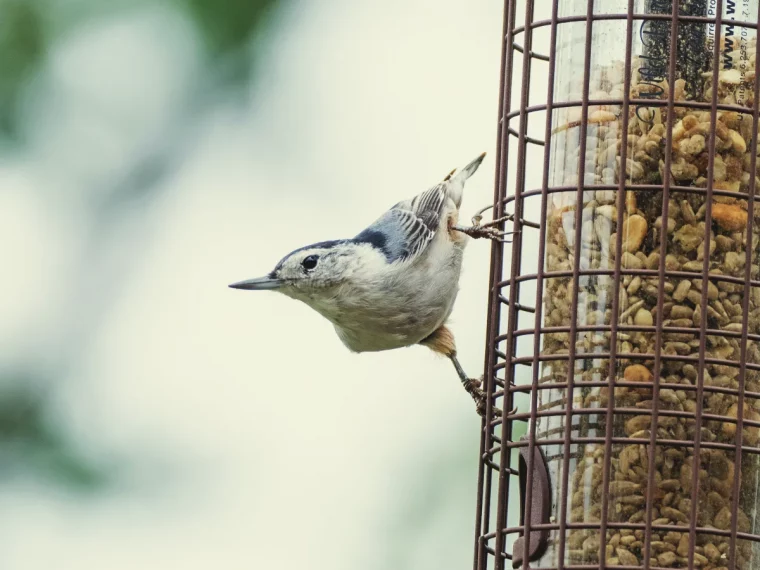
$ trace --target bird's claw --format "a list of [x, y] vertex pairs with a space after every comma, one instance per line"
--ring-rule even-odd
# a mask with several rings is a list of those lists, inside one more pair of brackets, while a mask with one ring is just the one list
[[514, 221], [514, 214], [508, 214], [490, 221], [483, 224], [480, 223], [480, 219], [475, 225], [474, 223], [475, 227], [487, 228], [497, 226], [503, 222], [508, 221]]
[[505, 232], [487, 225], [479, 225], [481, 226], [463, 227], [455, 226], [454, 229], [473, 238], [486, 238], [505, 243], [511, 243], [511, 241], [505, 238], [517, 232]]
[[474, 238], [486, 238], [505, 243], [510, 243], [506, 237], [516, 232], [505, 232], [495, 227], [504, 222], [513, 220], [514, 216], [509, 214], [485, 223], [481, 223], [482, 217], [480, 214], [473, 217], [473, 225], [469, 227], [454, 226], [454, 229]]
[[[481, 389], [482, 384], [482, 380], [470, 378], [464, 385], [465, 389], [472, 397], [476, 404], [476, 410], [479, 415], [484, 418], [486, 417], [487, 396], [486, 392]], [[501, 417], [501, 410], [494, 406], [492, 410], [493, 417]]]

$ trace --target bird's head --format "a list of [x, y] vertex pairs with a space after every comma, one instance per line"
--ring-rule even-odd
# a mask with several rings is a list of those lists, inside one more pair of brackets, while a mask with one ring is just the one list
[[352, 240], [337, 240], [318, 243], [295, 250], [280, 260], [272, 271], [266, 276], [230, 284], [232, 288], [247, 290], [274, 290], [298, 299], [305, 300], [323, 295], [329, 295], [331, 290], [340, 285], [364, 265], [367, 245], [356, 243]]

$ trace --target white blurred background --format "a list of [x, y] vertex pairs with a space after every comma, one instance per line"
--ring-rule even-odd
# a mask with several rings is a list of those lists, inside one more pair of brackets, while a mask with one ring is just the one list
[[[234, 291], [226, 284], [267, 273], [284, 254], [307, 243], [354, 235], [394, 202], [420, 192], [485, 150], [490, 156], [466, 188], [464, 219], [492, 200], [502, 11], [502, 1], [366, 0], [139, 0], [135, 2], [4, 0], [0, 4], [0, 211], [0, 253], [5, 270], [0, 289], [0, 564], [2, 570], [181, 568], [433, 569], [471, 566], [480, 421], [448, 362], [419, 347], [377, 354], [350, 355], [325, 320], [300, 303], [273, 294]], [[483, 373], [489, 244], [482, 240], [470, 243], [453, 323], [463, 364], [474, 376]]]

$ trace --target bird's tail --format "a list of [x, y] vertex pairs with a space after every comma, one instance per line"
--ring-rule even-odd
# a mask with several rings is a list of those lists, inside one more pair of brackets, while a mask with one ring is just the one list
[[486, 155], [485, 151], [475, 159], [473, 160], [458, 172], [454, 177], [456, 179], [466, 180], [474, 174], [484, 159]]
[[449, 195], [458, 207], [460, 205], [462, 197], [462, 192], [465, 182], [475, 173], [487, 154], [484, 152], [460, 170], [455, 174], [452, 172], [445, 180], [450, 181], [449, 191]]

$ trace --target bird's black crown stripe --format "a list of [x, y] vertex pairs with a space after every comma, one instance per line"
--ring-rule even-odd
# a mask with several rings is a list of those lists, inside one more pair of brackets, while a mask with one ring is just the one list
[[366, 243], [383, 252], [386, 257], [389, 257], [390, 253], [389, 249], [387, 247], [387, 237], [383, 234], [377, 231], [369, 229], [365, 229], [352, 240], [351, 241], [355, 243]]
[[360, 244], [365, 243], [379, 250], [388, 258], [390, 258], [391, 253], [387, 246], [387, 239], [385, 235], [380, 232], [369, 229], [365, 229], [353, 239], [330, 240], [316, 243], [299, 248], [290, 253], [281, 260], [278, 263], [270, 274], [270, 277], [275, 277], [277, 273], [282, 267], [284, 263], [287, 259], [300, 252], [306, 250], [321, 249], [329, 250], [340, 244], [353, 243]]
[[302, 247], [293, 251], [279, 261], [270, 275], [273, 276], [281, 269], [286, 260], [299, 252], [312, 249], [330, 249], [336, 245], [348, 242], [352, 240], [332, 240], [320, 242]]

